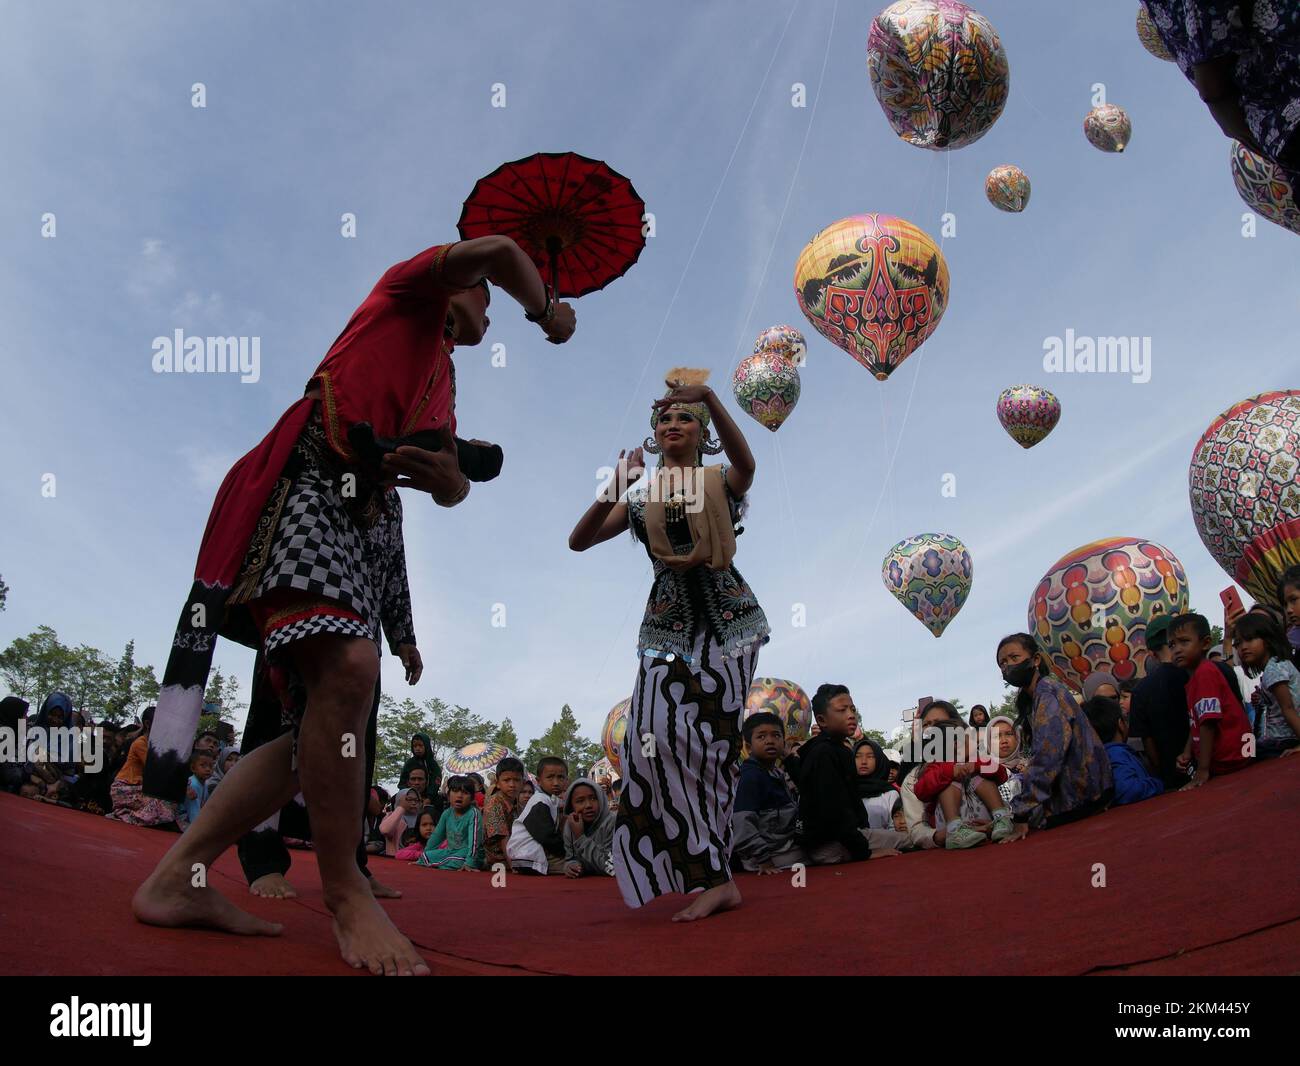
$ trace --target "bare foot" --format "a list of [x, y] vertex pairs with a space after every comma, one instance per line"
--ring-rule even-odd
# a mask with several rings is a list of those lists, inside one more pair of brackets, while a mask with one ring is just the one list
[[369, 884], [372, 895], [377, 898], [397, 899], [402, 898], [402, 892], [399, 890], [386, 885], [380, 882], [377, 878], [369, 877]]
[[213, 887], [192, 888], [190, 868], [180, 863], [170, 862], [166, 856], [155, 870], [136, 892], [131, 903], [134, 916], [143, 923], [166, 927], [196, 926], [210, 928], [241, 935], [275, 936], [280, 934], [283, 927], [278, 923], [267, 922], [234, 906]]
[[249, 887], [250, 894], [266, 898], [279, 898], [288, 899], [297, 898], [298, 894], [284, 876], [278, 873], [270, 873], [254, 880]]
[[673, 916], [672, 922], [690, 922], [705, 918], [714, 913], [736, 908], [742, 901], [740, 893], [735, 883], [730, 881], [725, 884], [707, 890], [697, 895], [691, 904]]
[[430, 975], [429, 967], [404, 935], [400, 933], [370, 892], [360, 895], [348, 895], [336, 902], [326, 901], [334, 915], [333, 928], [344, 960], [355, 969], [367, 968], [374, 975]]

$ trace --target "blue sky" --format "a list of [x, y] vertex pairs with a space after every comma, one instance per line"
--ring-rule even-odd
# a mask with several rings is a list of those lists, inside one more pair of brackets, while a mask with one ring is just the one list
[[[877, 5], [785, 0], [629, 3], [447, 5], [393, 1], [376, 11], [340, 3], [11, 5], [0, 50], [0, 125], [8, 163], [0, 174], [0, 298], [6, 417], [0, 421], [0, 570], [12, 590], [0, 623], [0, 646], [42, 624], [116, 655], [128, 637], [160, 674], [215, 489], [229, 464], [264, 435], [388, 265], [453, 236], [461, 202], [479, 176], [532, 151], [579, 150], [628, 175], [656, 218], [656, 234], [627, 276], [577, 303], [578, 334], [555, 348], [499, 293], [487, 344], [457, 353], [461, 430], [504, 446], [505, 473], [452, 512], [408, 496], [406, 542], [425, 678], [411, 693], [394, 658], [383, 663], [389, 693], [448, 699], [536, 736], [567, 701], [590, 736], [634, 683], [634, 645], [651, 573], [643, 550], [624, 539], [576, 556], [566, 536], [597, 488], [597, 469], [640, 441], [666, 368], [709, 365], [720, 394], [761, 328], [783, 322], [805, 327], [790, 284], [796, 254], [817, 229], [850, 213], [901, 214], [938, 238], [943, 212], [955, 212], [958, 232], [945, 243], [952, 302], [935, 336], [884, 384], [812, 332], [800, 404], [777, 436], [741, 416], [760, 466], [737, 560], [774, 624], [758, 670], [813, 688], [826, 679], [850, 684], [867, 725], [888, 730], [921, 694], [984, 702], [1003, 691], [993, 660], [998, 637], [1023, 627], [1030, 593], [1047, 568], [1070, 549], [1105, 536], [1145, 536], [1170, 548], [1186, 565], [1194, 605], [1212, 613], [1227, 579], [1202, 546], [1188, 510], [1187, 466], [1196, 437], [1229, 402], [1296, 383], [1297, 237], [1265, 222], [1246, 240], [1225, 141], [1175, 66], [1151, 58], [1136, 41], [1133, 0], [980, 3], [1008, 49], [1013, 87], [1005, 114], [979, 143], [946, 155], [913, 148], [892, 135], [867, 82], [864, 41]], [[878, 567], [893, 542], [922, 531], [952, 531], [971, 549], [976, 574], [970, 600], [939, 642], [884, 591]], [[261, 381], [152, 373], [152, 338], [175, 331], [261, 337]], [[1152, 377], [1043, 374], [1043, 340], [1066, 333], [1151, 337]], [[993, 410], [999, 391], [1023, 380], [1053, 388], [1065, 412], [1052, 436], [1026, 453], [1003, 432]], [[1121, 157], [1093, 150], [1080, 130], [1096, 82], [1132, 116], [1133, 143]], [[1013, 217], [984, 200], [983, 176], [1004, 161], [1022, 166], [1034, 182], [1029, 210]], [[224, 643], [216, 662], [248, 683], [252, 652]], [[357, 238], [340, 237], [342, 213], [356, 213]], [[43, 213], [56, 213], [57, 238], [40, 237]], [[207, 108], [190, 107], [192, 83], [206, 85]], [[792, 83], [807, 85], [807, 108], [791, 107]], [[506, 367], [490, 365], [490, 343], [506, 345]], [[506, 85], [506, 108], [491, 107], [492, 84]], [[42, 497], [41, 475], [53, 472], [58, 496]], [[791, 627], [793, 605], [806, 605], [807, 627]], [[495, 603], [506, 605], [506, 626], [491, 625]]]

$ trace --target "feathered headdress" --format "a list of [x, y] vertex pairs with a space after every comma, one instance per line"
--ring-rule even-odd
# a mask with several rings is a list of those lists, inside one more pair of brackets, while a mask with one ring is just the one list
[[[667, 389], [665, 396], [669, 396], [676, 387], [706, 384], [711, 372], [705, 369], [686, 367], [675, 367], [664, 376]], [[697, 404], [675, 404], [668, 408], [652, 408], [650, 422], [652, 429], [656, 428], [662, 410], [677, 409], [688, 411], [700, 422], [702, 429], [702, 436], [707, 438], [710, 416], [707, 406], [701, 402]]]

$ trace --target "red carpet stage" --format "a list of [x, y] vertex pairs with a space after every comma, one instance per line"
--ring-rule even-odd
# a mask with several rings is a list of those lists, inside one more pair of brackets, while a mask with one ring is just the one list
[[[634, 913], [624, 907], [611, 880], [510, 877], [507, 887], [492, 889], [488, 874], [442, 873], [378, 858], [374, 871], [406, 896], [385, 906], [439, 974], [1291, 974], [1300, 972], [1300, 756], [1213, 781], [1199, 792], [1166, 796], [1004, 846], [985, 846], [971, 852], [918, 854], [844, 867], [809, 869], [806, 887], [792, 888], [790, 876], [740, 878], [744, 907], [695, 925], [670, 925], [676, 897]], [[232, 852], [213, 871], [213, 884], [252, 912], [286, 925], [280, 938], [239, 938], [211, 932], [154, 929], [135, 923], [128, 909], [132, 892], [174, 837], [0, 794], [0, 973], [36, 975], [351, 974], [337, 954], [312, 852], [296, 850], [290, 878], [302, 895], [292, 902], [250, 898]], [[1095, 864], [1103, 864], [1106, 887], [1093, 887]]]

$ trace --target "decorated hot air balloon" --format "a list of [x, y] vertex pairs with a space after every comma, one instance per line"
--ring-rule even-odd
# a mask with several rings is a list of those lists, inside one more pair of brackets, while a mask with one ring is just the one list
[[743, 359], [733, 374], [733, 391], [738, 404], [748, 414], [769, 430], [775, 432], [792, 412], [800, 394], [800, 378], [795, 366], [785, 357], [770, 351], [763, 351]]
[[753, 350], [754, 355], [765, 351], [772, 352], [785, 358], [797, 368], [803, 366], [805, 362], [807, 347], [805, 338], [801, 331], [789, 325], [777, 325], [768, 328], [758, 335]]
[[792, 681], [768, 677], [761, 677], [753, 679], [748, 693], [744, 714], [745, 718], [761, 711], [774, 713], [781, 719], [787, 739], [793, 737], [801, 742], [809, 739], [812, 722], [811, 702], [805, 691]]
[[1183, 566], [1172, 552], [1153, 541], [1118, 536], [1084, 545], [1060, 559], [1039, 582], [1029, 602], [1028, 628], [1040, 641], [1063, 680], [1076, 691], [1081, 691], [1084, 679], [1095, 670], [1107, 670], [1119, 681], [1141, 677], [1148, 653], [1145, 643], [1146, 626], [1158, 615], [1173, 616], [1188, 611], [1188, 586]]
[[874, 92], [892, 129], [903, 139], [919, 147], [935, 150], [958, 149], [981, 138], [1001, 115], [1009, 94], [1009, 68], [1006, 54], [994, 27], [981, 15], [958, 0], [900, 0], [881, 11], [872, 22], [868, 40], [868, 71]]
[[1090, 143], [1101, 151], [1115, 153], [1122, 153], [1130, 140], [1132, 131], [1130, 119], [1124, 109], [1115, 104], [1105, 104], [1095, 108], [1085, 117], [1084, 124], [1085, 135]]
[[504, 745], [488, 742], [476, 742], [462, 747], [447, 757], [445, 769], [449, 775], [483, 774], [488, 771], [493, 771], [501, 760], [514, 754]]
[[1174, 57], [1165, 44], [1144, 4], [1139, 3], [1138, 7], [1136, 25], [1137, 35], [1143, 47], [1152, 55], [1159, 59], [1172, 62]]
[[1300, 234], [1300, 207], [1297, 203], [1295, 187], [1284, 169], [1234, 140], [1231, 146], [1231, 166], [1234, 182], [1241, 197], [1251, 209], [1278, 225]]
[[925, 232], [906, 220], [882, 214], [865, 214], [843, 218], [815, 234], [801, 252], [796, 264], [794, 283], [800, 309], [822, 335], [852, 356], [882, 381], [929, 338], [938, 325], [948, 302], [949, 272], [941, 250]]
[[1300, 564], [1300, 390], [1283, 390], [1256, 395], [1227, 409], [1210, 424], [1194, 448], [1189, 474], [1191, 508], [1196, 527], [1208, 551], [1226, 572], [1258, 601], [1278, 604], [1277, 581], [1284, 569]]
[[1060, 403], [1054, 394], [1041, 387], [1026, 384], [1012, 386], [1002, 391], [998, 398], [996, 407], [998, 417], [1003, 427], [1012, 438], [1024, 448], [1028, 449], [1039, 443], [1049, 434], [1059, 421], [1061, 410]]
[[631, 702], [630, 697], [613, 706], [608, 714], [602, 732], [601, 741], [604, 752], [617, 773], [621, 773], [621, 761], [627, 728], [627, 715]]
[[603, 757], [593, 764], [588, 775], [593, 780], [598, 781], [603, 776], [617, 778], [619, 775], [616, 768], [608, 757]]
[[986, 196], [994, 206], [1005, 212], [1018, 213], [1024, 210], [1029, 201], [1031, 190], [1029, 178], [1020, 168], [1013, 165], [1001, 165], [993, 169], [986, 178]]
[[958, 613], [968, 597], [973, 577], [973, 566], [970, 554], [959, 538], [943, 533], [927, 533], [907, 538], [891, 548], [882, 565], [882, 579], [887, 589], [938, 638]]

